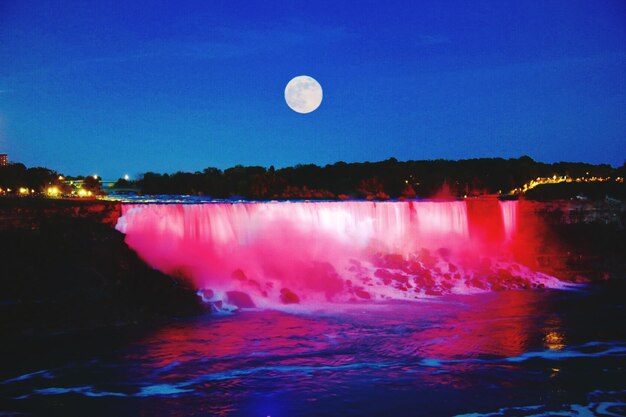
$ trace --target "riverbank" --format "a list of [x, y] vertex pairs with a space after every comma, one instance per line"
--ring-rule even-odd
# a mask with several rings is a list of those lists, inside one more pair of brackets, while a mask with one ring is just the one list
[[520, 233], [527, 234], [523, 240], [534, 242], [534, 246], [531, 250], [531, 259], [525, 259], [527, 266], [546, 272], [563, 280], [578, 282], [617, 280], [626, 280], [626, 203], [618, 200], [606, 199], [596, 201], [566, 200], [540, 201], [520, 200]]
[[37, 230], [41, 224], [57, 219], [84, 219], [109, 226], [114, 227], [121, 213], [121, 202], [92, 199], [65, 199], [33, 197], [17, 198], [5, 197], [0, 199], [0, 231], [9, 230]]
[[93, 200], [0, 199], [0, 329], [15, 336], [34, 334], [41, 331], [49, 332], [88, 329], [108, 326], [147, 322], [171, 317], [197, 314], [202, 311], [201, 303], [188, 283], [180, 279], [175, 279], [150, 268], [124, 243], [124, 236], [113, 228], [120, 214], [120, 203]]

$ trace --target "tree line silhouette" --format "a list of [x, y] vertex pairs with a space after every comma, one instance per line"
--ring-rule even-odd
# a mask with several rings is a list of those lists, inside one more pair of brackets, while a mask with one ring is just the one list
[[78, 180], [82, 182], [82, 188], [93, 192], [96, 194], [100, 192], [101, 185], [100, 179], [89, 176], [67, 177], [54, 170], [43, 167], [35, 167], [27, 168], [23, 163], [12, 163], [0, 167], [0, 194], [16, 194], [20, 188], [24, 188], [35, 194], [44, 194], [46, 189], [53, 186], [58, 188], [61, 194], [68, 195], [71, 193], [73, 188], [69, 184], [69, 180]]
[[550, 164], [538, 162], [527, 156], [514, 159], [492, 158], [471, 159], [454, 161], [448, 160], [399, 161], [393, 158], [378, 162], [349, 163], [339, 162], [323, 166], [307, 164], [275, 169], [272, 165], [269, 169], [259, 166], [246, 166], [238, 165], [225, 170], [209, 167], [200, 172], [178, 172], [173, 174], [145, 173], [134, 184], [120, 179], [117, 185], [121, 187], [135, 186], [145, 194], [181, 194], [210, 196], [216, 198], [240, 197], [253, 200], [280, 199], [373, 199], [377, 200], [420, 197], [429, 198], [440, 196], [448, 197], [506, 193], [535, 178], [567, 175], [573, 178], [594, 176], [609, 177], [624, 176], [626, 164], [619, 168], [614, 168], [607, 164], [598, 164], [562, 162]]
[[[338, 199], [368, 199], [372, 200], [424, 198], [474, 196], [488, 194], [505, 194], [537, 177], [568, 176], [572, 178], [609, 177], [626, 177], [626, 162], [621, 167], [615, 168], [607, 164], [598, 164], [563, 162], [549, 164], [535, 161], [527, 156], [512, 159], [486, 158], [459, 160], [442, 160], [402, 161], [392, 158], [377, 162], [347, 163], [342, 161], [323, 166], [304, 164], [282, 168], [238, 165], [224, 170], [210, 167], [198, 172], [178, 172], [171, 174], [148, 172], [141, 175], [137, 181], [118, 180], [113, 189], [134, 189], [144, 194], [176, 194], [209, 196], [215, 198], [243, 198], [252, 200], [285, 199], [331, 200]], [[41, 192], [51, 185], [66, 187], [68, 177], [63, 181], [57, 171], [41, 167], [28, 168], [19, 162], [0, 167], [0, 190], [24, 188]], [[99, 179], [86, 176], [74, 178], [84, 181], [83, 187], [97, 192], [100, 187]], [[605, 184], [605, 188], [613, 195], [626, 196], [623, 184]], [[568, 194], [575, 184], [563, 186], [550, 188], [559, 191], [559, 196]], [[531, 191], [541, 198], [550, 198], [543, 186]], [[600, 189], [591, 184], [575, 186], [583, 190]]]

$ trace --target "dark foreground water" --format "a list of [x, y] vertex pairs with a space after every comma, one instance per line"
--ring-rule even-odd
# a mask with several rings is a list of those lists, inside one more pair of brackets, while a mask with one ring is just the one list
[[112, 330], [79, 336], [51, 335], [21, 341], [5, 339], [2, 349], [0, 415], [163, 416], [449, 416], [453, 415], [492, 416], [611, 416], [626, 415], [626, 314], [624, 306], [624, 285], [587, 288], [575, 291], [512, 291], [476, 295], [443, 297], [434, 301], [380, 305], [354, 305], [339, 311], [295, 315], [272, 311], [245, 311], [230, 315], [209, 315], [191, 320], [172, 322], [157, 328]]

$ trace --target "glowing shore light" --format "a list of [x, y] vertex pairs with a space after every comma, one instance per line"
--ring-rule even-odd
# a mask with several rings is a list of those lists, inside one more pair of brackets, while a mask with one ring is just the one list
[[60, 190], [56, 187], [49, 187], [47, 190], [47, 195], [51, 197], [56, 197], [60, 194]]
[[124, 177], [124, 178], [127, 182], [130, 178], [128, 174], [125, 174]]
[[[565, 182], [568, 183], [575, 182], [579, 183], [584, 182], [603, 182], [610, 181], [612, 177], [598, 177], [594, 176], [590, 177], [582, 177], [572, 178], [566, 175], [560, 176], [555, 174], [551, 177], [544, 177], [546, 178], [539, 177], [535, 180], [531, 180], [520, 188], [516, 188], [510, 191], [509, 194], [517, 194], [520, 192], [524, 193], [540, 185], [551, 184], [556, 184]], [[614, 180], [621, 183], [625, 179], [618, 177]]]
[[78, 192], [79, 197], [86, 197], [88, 194], [86, 190], [84, 189], [79, 189]]

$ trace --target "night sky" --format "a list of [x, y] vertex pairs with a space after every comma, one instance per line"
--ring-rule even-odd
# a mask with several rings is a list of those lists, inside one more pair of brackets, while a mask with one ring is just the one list
[[[29, 166], [44, 166], [72, 175], [96, 173], [110, 179], [147, 172], [197, 171], [209, 166], [225, 168], [238, 164], [282, 167], [302, 163], [373, 161], [394, 157], [400, 160], [416, 159], [530, 156], [539, 161], [580, 161], [621, 165], [626, 158], [626, 4], [623, 0], [461, 1], [229, 1], [50, 1], [0, 0], [0, 152]], [[283, 96], [286, 83], [296, 75], [311, 75], [325, 89], [322, 105], [311, 114], [297, 114], [286, 105]]]

